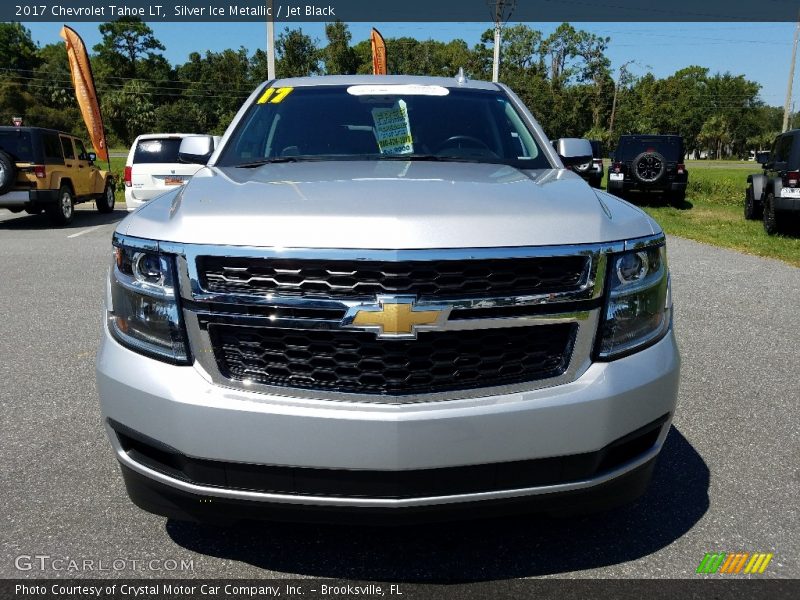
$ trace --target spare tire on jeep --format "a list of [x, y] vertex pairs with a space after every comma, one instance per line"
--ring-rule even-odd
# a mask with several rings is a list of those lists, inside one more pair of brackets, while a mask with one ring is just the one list
[[17, 171], [15, 163], [11, 157], [6, 153], [0, 150], [0, 194], [4, 194], [12, 189], [16, 181], [17, 175]]
[[660, 153], [652, 151], [647, 151], [636, 156], [632, 163], [632, 167], [633, 176], [640, 182], [646, 184], [653, 184], [659, 181], [664, 175], [666, 171], [666, 162], [664, 158]]

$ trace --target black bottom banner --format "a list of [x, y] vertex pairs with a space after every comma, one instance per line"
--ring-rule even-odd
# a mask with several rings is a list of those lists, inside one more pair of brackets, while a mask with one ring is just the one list
[[475, 583], [429, 584], [378, 582], [357, 582], [340, 580], [304, 579], [217, 580], [187, 579], [155, 580], [111, 579], [54, 579], [0, 580], [0, 596], [3, 600], [35, 598], [48, 600], [87, 599], [117, 600], [262, 599], [282, 598], [293, 599], [348, 598], [414, 600], [449, 598], [464, 600], [526, 598], [567, 600], [572, 599], [611, 598], [615, 600], [706, 599], [765, 600], [800, 598], [800, 580], [760, 580], [748, 579], [728, 580], [703, 578], [695, 580], [556, 580], [513, 580]]

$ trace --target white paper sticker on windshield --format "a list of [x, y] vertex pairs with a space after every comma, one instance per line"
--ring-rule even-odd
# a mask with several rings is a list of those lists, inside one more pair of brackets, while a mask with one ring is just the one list
[[399, 95], [417, 95], [440, 96], [445, 96], [449, 95], [449, 90], [443, 86], [429, 85], [409, 84], [407, 85], [356, 85], [348, 87], [347, 92], [352, 95], [359, 96], [376, 96]]
[[414, 152], [407, 107], [405, 101], [401, 99], [396, 102], [392, 108], [373, 108], [371, 112], [375, 126], [375, 133], [381, 154], [409, 154]]

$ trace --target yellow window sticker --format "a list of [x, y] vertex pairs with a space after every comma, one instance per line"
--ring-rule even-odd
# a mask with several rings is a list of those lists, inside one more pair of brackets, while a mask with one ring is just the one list
[[371, 112], [375, 126], [375, 133], [381, 154], [409, 154], [414, 152], [413, 144], [406, 102], [401, 99], [396, 102], [392, 108], [373, 108]]
[[295, 88], [290, 87], [286, 87], [282, 88], [269, 88], [261, 95], [257, 101], [257, 104], [264, 104], [268, 102], [273, 104], [277, 104], [283, 101]]

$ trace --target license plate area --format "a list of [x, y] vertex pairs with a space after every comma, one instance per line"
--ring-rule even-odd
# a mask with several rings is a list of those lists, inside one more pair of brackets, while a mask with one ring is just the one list
[[624, 179], [624, 174], [622, 173], [613, 173], [609, 174], [609, 179], [612, 181], [623, 181]]
[[800, 198], [800, 188], [788, 188], [784, 187], [781, 191], [781, 198]]
[[164, 178], [164, 184], [168, 186], [183, 185], [187, 179], [180, 176], [170, 176]]

